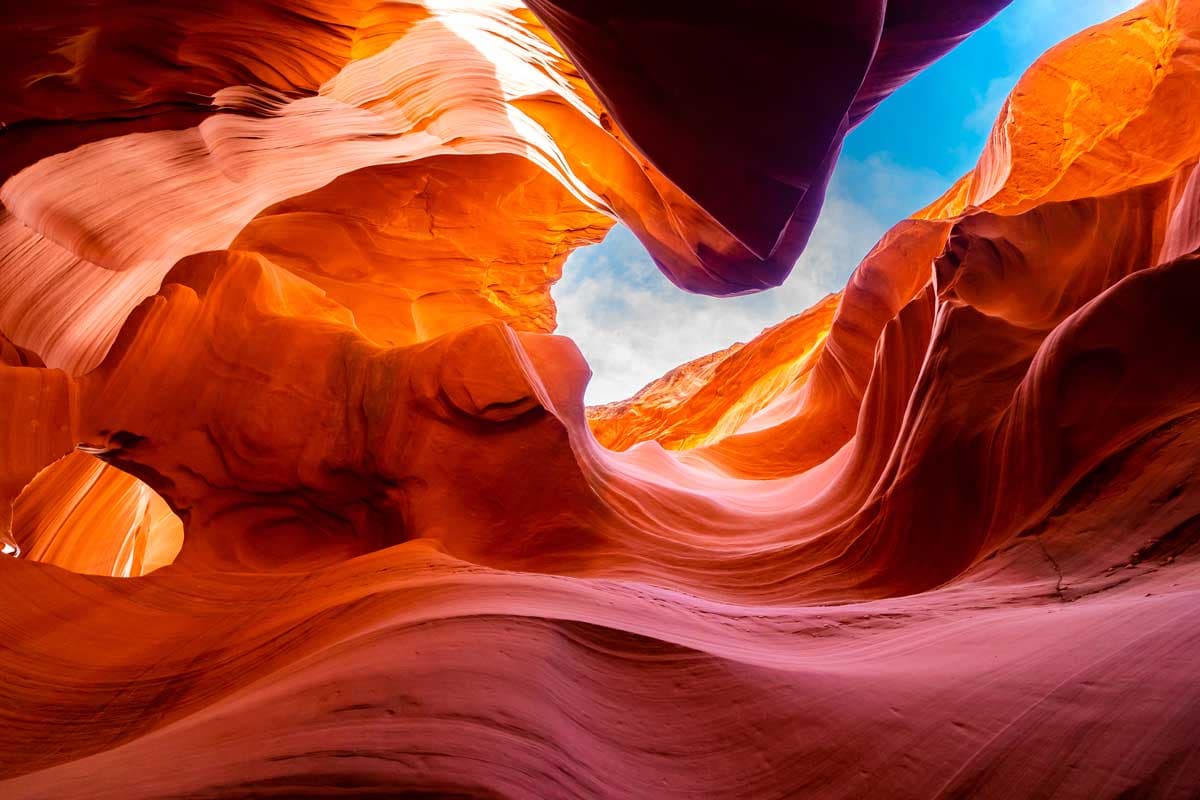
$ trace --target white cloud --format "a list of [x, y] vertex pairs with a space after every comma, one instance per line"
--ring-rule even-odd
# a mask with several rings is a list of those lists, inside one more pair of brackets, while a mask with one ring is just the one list
[[983, 135], [989, 134], [1005, 101], [1021, 75], [1015, 74], [992, 79], [982, 93], [975, 91], [976, 108], [963, 120], [963, 125], [966, 130]]
[[[905, 170], [882, 154], [863, 163], [845, 159], [839, 164], [825, 207], [808, 247], [783, 287], [754, 295], [722, 299], [688, 294], [671, 285], [659, 272], [636, 238], [624, 227], [615, 228], [604, 243], [575, 252], [567, 262], [563, 279], [553, 291], [558, 307], [559, 333], [575, 339], [594, 372], [586, 400], [593, 404], [623, 399], [679, 364], [756, 336], [762, 329], [804, 310], [828, 293], [840, 289], [856, 265], [892, 223], [935, 197], [950, 182], [932, 172]], [[871, 197], [878, 208], [904, 208], [893, 217], [884, 219], [851, 197]]]

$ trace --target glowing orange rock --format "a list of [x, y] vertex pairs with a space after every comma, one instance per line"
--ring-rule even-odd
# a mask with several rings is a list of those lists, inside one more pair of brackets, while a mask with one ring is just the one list
[[55, 564], [75, 572], [127, 578], [146, 574], [173, 561], [183, 542], [183, 525], [161, 498], [136, 478], [79, 451], [43, 470], [25, 489], [14, 504], [13, 537], [25, 559]]
[[262, 253], [276, 264], [324, 289], [331, 298], [353, 312], [356, 327], [381, 344], [397, 345], [420, 341], [495, 318], [520, 331], [549, 332], [555, 328], [554, 308], [549, 291], [571, 249], [596, 242], [612, 222], [565, 193], [559, 183], [528, 160], [506, 155], [465, 157], [440, 157], [395, 167], [374, 167], [345, 175], [322, 188], [264, 210], [240, 232], [231, 247]]
[[598, 442], [611, 449], [624, 450], [636, 442], [653, 439], [669, 449], [690, 449], [718, 440], [739, 429], [746, 421], [770, 406], [774, 414], [787, 415], [792, 398], [804, 388], [819, 351], [831, 327], [841, 296], [829, 295], [821, 304], [760, 334], [750, 345], [739, 345], [679, 367], [628, 400], [588, 409], [588, 418]]
[[[553, 328], [548, 290], [570, 249], [600, 237], [613, 213], [631, 224], [677, 283], [719, 292], [770, 282], [773, 267], [738, 243], [720, 209], [701, 207], [676, 169], [646, 162], [635, 124], [611, 122], [638, 106], [604, 107], [531, 11], [511, 3], [397, 5], [256, 4], [228, 43], [223, 22], [184, 8], [129, 19], [116, 4], [88, 10], [82, 35], [47, 26], [0, 64], [6, 87], [45, 74], [17, 102], [11, 175], [0, 189], [0, 532], [10, 556], [0, 559], [0, 789], [4, 798], [447, 795], [529, 797], [1192, 796], [1200, 785], [1194, 742], [1200, 711], [1194, 654], [1200, 646], [1200, 341], [1197, 191], [1200, 13], [1195, 2], [1156, 0], [1055, 48], [1020, 81], [977, 168], [941, 200], [888, 232], [839, 294], [742, 345], [682, 367], [625, 403], [585, 411], [586, 362]], [[971, 28], [969, 3], [926, 26], [932, 2], [875, 4], [880, 42], [835, 116], [849, 124], [917, 63]], [[231, 79], [208, 105], [126, 130], [111, 120], [42, 145], [43, 119], [125, 115]], [[164, 33], [135, 58], [100, 45]], [[68, 11], [54, 4], [24, 9], [21, 25]], [[619, 2], [614, 17], [652, 13]], [[286, 8], [298, 19], [258, 27]]]

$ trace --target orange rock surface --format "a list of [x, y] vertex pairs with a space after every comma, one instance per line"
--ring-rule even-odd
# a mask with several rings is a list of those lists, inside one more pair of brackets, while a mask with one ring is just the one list
[[[1200, 789], [1200, 679], [1200, 314], [1200, 2], [1152, 0], [1051, 50], [1017, 83], [978, 165], [941, 199], [888, 231], [840, 292], [747, 342], [680, 367], [623, 403], [584, 409], [588, 364], [555, 327], [550, 290], [570, 252], [624, 220], [680, 286], [723, 295], [779, 282], [805, 240], [841, 135], [896, 86], [994, 13], [1001, 3], [852, 2], [825, 92], [807, 95], [812, 119], [772, 118], [747, 97], [722, 95], [762, 64], [739, 61], [711, 100], [738, 113], [664, 156], [658, 91], [695, 110], [684, 61], [637, 87], [627, 71], [670, 33], [668, 53], [711, 45], [719, 22], [685, 4], [518, 2], [360, 4], [319, 0], [194, 7], [51, 0], [5, 18], [0, 59], [5, 176], [0, 198], [0, 750], [0, 795], [6, 798], [325, 797], [1193, 797]], [[696, 159], [725, 148], [713, 175], [788, 201], [733, 210], [712, 198]], [[799, 6], [726, 25], [728, 54], [752, 53], [760, 30], [826, 15]], [[804, 152], [771, 147], [794, 133]]]

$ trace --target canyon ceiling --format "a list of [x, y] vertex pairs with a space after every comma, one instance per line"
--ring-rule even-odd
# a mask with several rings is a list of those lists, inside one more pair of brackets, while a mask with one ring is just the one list
[[509, 0], [47, 0], [6, 8], [0, 18], [0, 779], [2, 798], [435, 797], [574, 798], [1193, 797], [1200, 793], [1200, 105], [1200, 0], [1150, 0], [1049, 50], [1016, 84], [973, 171], [882, 237], [841, 290], [745, 343], [680, 366], [623, 402], [584, 407], [588, 364], [556, 327], [551, 290], [569, 254], [624, 222], [680, 291], [732, 296], [779, 286], [807, 244], [844, 137], [891, 93], [1000, 12], [1008, 0], [846, 0], [840, 4]]

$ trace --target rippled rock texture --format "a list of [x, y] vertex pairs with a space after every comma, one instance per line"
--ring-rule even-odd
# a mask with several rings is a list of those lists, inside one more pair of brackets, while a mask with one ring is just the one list
[[680, 367], [621, 404], [584, 409], [588, 367], [571, 341], [557, 336], [550, 290], [568, 254], [625, 221], [682, 289], [727, 295], [778, 284], [805, 244], [843, 135], [894, 89], [993, 15], [1005, 3], [857, 0], [835, 7], [764, 3], [719, 13], [691, 3], [271, 1], [207, 4], [45, 1], [5, 13], [0, 61], [0, 455], [0, 748], [0, 797], [13, 798], [395, 797], [1195, 797], [1200, 785], [1200, 313], [1200, 2], [1152, 0], [1049, 51], [1018, 83], [977, 166], [940, 200], [890, 230], [840, 291], [748, 342]]

